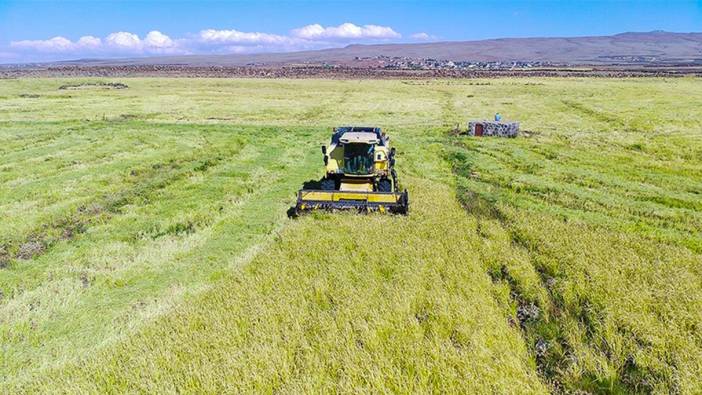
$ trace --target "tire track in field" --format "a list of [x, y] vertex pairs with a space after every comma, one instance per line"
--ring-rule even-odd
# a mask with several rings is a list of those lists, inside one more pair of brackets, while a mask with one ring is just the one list
[[340, 97], [338, 99], [331, 101], [323, 101], [323, 104], [318, 105], [310, 108], [302, 112], [294, 118], [300, 121], [311, 121], [315, 120], [319, 118], [320, 114], [324, 114], [330, 110], [336, 111], [340, 108], [342, 108], [344, 104], [348, 102], [348, 95], [353, 91], [350, 89], [346, 89], [340, 93]]
[[581, 103], [569, 100], [561, 100], [561, 103], [573, 112], [577, 113], [577, 114], [605, 124], [616, 130], [626, 130], [629, 126], [624, 120], [614, 115], [601, 110], [596, 110]]
[[[6, 155], [3, 159], [7, 160], [7, 166], [32, 168], [32, 172], [28, 174], [21, 174], [23, 183], [40, 180], [44, 182], [58, 180], [73, 172], [84, 175], [90, 175], [97, 166], [113, 164], [116, 155], [126, 152], [134, 156], [133, 161], [148, 159], [139, 152], [145, 145], [149, 148], [172, 144], [172, 140], [179, 136], [167, 135], [163, 137], [156, 134], [161, 130], [150, 130], [139, 133], [137, 139], [140, 145], [136, 148], [128, 138], [136, 134], [134, 129], [144, 125], [130, 123], [129, 127], [134, 127], [121, 132], [116, 124], [103, 122], [90, 122], [87, 128], [81, 125], [77, 126], [73, 123], [60, 122], [56, 125], [39, 124], [45, 127], [60, 126], [66, 124], [60, 135], [62, 139], [42, 147], [31, 144], [14, 149], [11, 155]], [[68, 157], [75, 159], [70, 162], [65, 161], [56, 165], [55, 160]], [[5, 183], [11, 183], [17, 179], [8, 178], [4, 179], [0, 178]], [[43, 168], [47, 164], [51, 167], [50, 172]], [[154, 149], [156, 155], [164, 153]], [[37, 160], [42, 160], [41, 165], [37, 166]], [[73, 169], [77, 164], [79, 169]], [[126, 159], [123, 155], [120, 159]]]
[[25, 237], [16, 237], [12, 240], [5, 240], [0, 246], [0, 269], [11, 264], [13, 260], [28, 261], [46, 253], [57, 243], [61, 241], [70, 241], [96, 223], [105, 220], [113, 215], [119, 215], [122, 207], [133, 203], [139, 199], [144, 199], [178, 181], [195, 173], [207, 171], [229, 157], [239, 152], [243, 146], [238, 145], [225, 150], [217, 151], [213, 156], [212, 147], [204, 148], [184, 158], [172, 158], [166, 161], [159, 161], [154, 163], [133, 168], [129, 174], [124, 176], [126, 183], [133, 185], [115, 194], [107, 195], [90, 203], [81, 206], [75, 211], [53, 221], [42, 225]]

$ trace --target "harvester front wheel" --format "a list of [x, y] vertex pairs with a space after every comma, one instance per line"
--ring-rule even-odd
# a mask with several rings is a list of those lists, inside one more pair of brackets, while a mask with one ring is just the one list
[[378, 184], [377, 188], [379, 192], [392, 192], [392, 184], [390, 180], [386, 179], [381, 179], [378, 183]]

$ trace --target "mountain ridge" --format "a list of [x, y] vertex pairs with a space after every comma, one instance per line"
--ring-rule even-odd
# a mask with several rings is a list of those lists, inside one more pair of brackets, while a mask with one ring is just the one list
[[625, 32], [607, 36], [500, 38], [466, 41], [447, 41], [415, 43], [352, 44], [343, 47], [293, 52], [244, 54], [159, 56], [155, 57], [117, 59], [90, 59], [56, 62], [54, 64], [85, 65], [174, 65], [197, 66], [281, 66], [303, 64], [360, 65], [360, 61], [382, 58], [396, 58], [437, 59], [467, 62], [542, 62], [563, 65], [654, 64], [702, 64], [702, 32], [676, 33], [657, 30], [648, 32]]

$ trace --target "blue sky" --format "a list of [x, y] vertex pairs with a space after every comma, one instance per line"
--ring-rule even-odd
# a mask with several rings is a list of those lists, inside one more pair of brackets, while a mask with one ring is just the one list
[[678, 32], [702, 32], [702, 1], [380, 1], [186, 1], [22, 1], [0, 0], [0, 63], [7, 63], [95, 57], [114, 57], [204, 53], [244, 53], [289, 51], [343, 46], [352, 43], [416, 42], [444, 40], [469, 40], [506, 37], [607, 35], [628, 31], [664, 30]]

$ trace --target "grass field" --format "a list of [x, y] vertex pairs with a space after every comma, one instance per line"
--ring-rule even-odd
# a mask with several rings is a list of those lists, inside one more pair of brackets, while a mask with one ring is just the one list
[[[586, 392], [697, 393], [702, 392], [702, 111], [702, 82], [698, 79], [523, 79], [386, 81], [263, 80], [121, 78], [127, 89], [112, 89], [95, 79], [0, 79], [0, 393], [43, 392], [422, 392], [505, 393]], [[400, 182], [410, 191], [411, 211], [408, 217], [318, 213], [291, 220], [285, 215], [302, 183], [322, 176], [321, 143], [326, 143], [332, 126], [367, 123], [385, 128], [397, 148]], [[516, 139], [477, 139], [449, 133], [456, 123], [490, 116], [497, 110], [530, 132]]]

